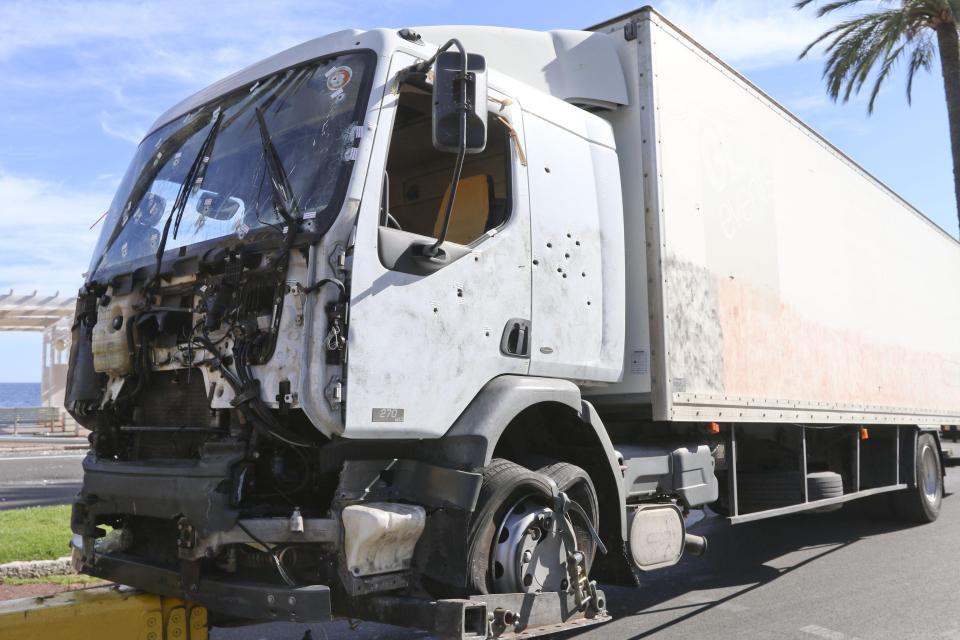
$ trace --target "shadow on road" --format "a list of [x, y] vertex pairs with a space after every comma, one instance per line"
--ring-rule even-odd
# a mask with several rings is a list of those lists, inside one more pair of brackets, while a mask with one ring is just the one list
[[[818, 562], [864, 538], [885, 534], [910, 527], [892, 516], [886, 496], [882, 495], [846, 504], [841, 511], [822, 514], [800, 514], [732, 526], [723, 518], [710, 518], [691, 530], [709, 538], [709, 552], [701, 558], [686, 557], [676, 567], [647, 574], [640, 589], [605, 586], [609, 609], [615, 619], [627, 616], [642, 616], [684, 609], [691, 611], [633, 636], [632, 640], [650, 637], [661, 631], [718, 607], [761, 587], [803, 566]], [[696, 595], [691, 592], [727, 589], [722, 597], [711, 599], [708, 594]], [[800, 551], [796, 559], [785, 557]]]

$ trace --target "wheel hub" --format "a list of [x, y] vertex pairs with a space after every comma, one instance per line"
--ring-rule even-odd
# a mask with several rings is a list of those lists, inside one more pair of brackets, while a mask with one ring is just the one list
[[933, 447], [926, 445], [922, 450], [920, 458], [920, 468], [923, 494], [926, 500], [932, 504], [936, 502], [939, 496], [939, 470], [936, 458], [937, 454]]
[[[499, 527], [491, 556], [491, 570], [497, 591], [503, 593], [532, 593], [565, 591], [568, 587], [567, 556], [577, 549], [567, 549], [554, 510], [527, 497], [519, 501], [507, 511]], [[565, 525], [572, 526], [568, 518]]]

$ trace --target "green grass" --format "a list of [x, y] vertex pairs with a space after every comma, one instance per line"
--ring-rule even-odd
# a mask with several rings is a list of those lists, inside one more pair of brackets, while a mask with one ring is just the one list
[[41, 578], [0, 578], [0, 584], [15, 586], [42, 584], [53, 584], [63, 586], [94, 586], [104, 584], [109, 584], [108, 582], [94, 577], [83, 575], [55, 575]]
[[70, 505], [37, 507], [0, 511], [0, 564], [20, 560], [47, 560], [69, 555], [69, 542], [72, 534], [70, 528]]

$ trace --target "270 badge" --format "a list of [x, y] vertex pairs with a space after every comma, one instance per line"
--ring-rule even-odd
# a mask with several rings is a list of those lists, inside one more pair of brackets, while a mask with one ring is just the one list
[[372, 408], [372, 422], [403, 422], [405, 410], [401, 408]]

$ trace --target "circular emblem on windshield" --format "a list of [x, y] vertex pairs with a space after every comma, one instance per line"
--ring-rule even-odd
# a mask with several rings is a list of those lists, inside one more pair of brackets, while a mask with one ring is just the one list
[[332, 91], [336, 91], [343, 88], [350, 82], [352, 75], [352, 71], [350, 67], [344, 66], [338, 66], [330, 70], [327, 75], [326, 85], [328, 90]]

